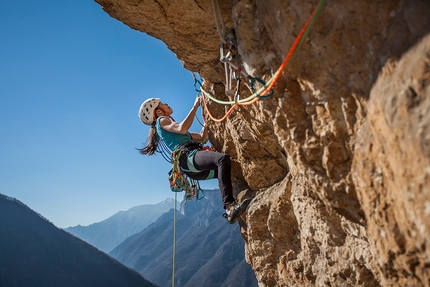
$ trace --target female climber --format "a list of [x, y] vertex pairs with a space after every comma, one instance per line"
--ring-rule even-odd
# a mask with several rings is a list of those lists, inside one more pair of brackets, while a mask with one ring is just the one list
[[198, 133], [188, 131], [190, 128], [197, 110], [200, 105], [201, 98], [197, 97], [191, 110], [182, 122], [178, 123], [171, 117], [173, 110], [168, 104], [162, 103], [159, 98], [150, 98], [144, 101], [141, 106], [138, 113], [139, 117], [144, 124], [151, 126], [146, 146], [139, 150], [140, 154], [152, 156], [157, 150], [160, 139], [173, 151], [178, 148], [182, 151], [179, 161], [180, 168], [191, 178], [198, 180], [217, 178], [222, 197], [223, 206], [226, 211], [226, 217], [228, 222], [232, 224], [236, 222], [238, 217], [246, 208], [251, 200], [245, 200], [240, 204], [236, 204], [233, 192], [231, 178], [231, 164], [229, 155], [222, 153], [212, 151], [202, 150], [200, 143], [205, 141], [208, 137], [208, 133], [205, 127]]

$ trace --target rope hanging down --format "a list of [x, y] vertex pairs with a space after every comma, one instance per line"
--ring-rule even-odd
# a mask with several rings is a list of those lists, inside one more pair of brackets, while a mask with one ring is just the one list
[[[244, 99], [239, 99], [236, 101], [222, 101], [215, 98], [209, 93], [203, 89], [202, 84], [200, 90], [204, 96], [204, 104], [206, 111], [211, 119], [217, 122], [221, 122], [226, 119], [237, 106], [243, 106], [252, 104], [263, 98], [269, 97], [269, 92], [273, 87], [280, 77], [282, 72], [285, 68], [291, 58], [292, 58], [302, 45], [310, 31], [322, 9], [326, 1], [327, 0], [320, 0], [319, 4], [315, 10], [311, 15], [298, 35], [284, 60], [281, 65], [275, 73], [267, 83], [261, 88], [255, 92], [250, 96]], [[207, 98], [208, 98], [217, 103], [225, 105], [233, 105], [222, 118], [218, 119], [214, 118], [209, 111], [207, 107]]]
[[173, 229], [174, 229], [173, 234], [173, 250], [172, 267], [172, 287], [176, 286], [175, 285], [175, 274], [176, 256], [176, 220], [177, 202], [177, 193], [175, 193], [174, 204], [174, 211], [173, 209], [174, 214]]

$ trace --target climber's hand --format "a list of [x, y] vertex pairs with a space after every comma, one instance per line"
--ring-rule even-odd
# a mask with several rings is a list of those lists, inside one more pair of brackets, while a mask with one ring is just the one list
[[195, 109], [199, 107], [201, 104], [201, 96], [197, 96], [194, 103], [193, 108], [195, 108]]

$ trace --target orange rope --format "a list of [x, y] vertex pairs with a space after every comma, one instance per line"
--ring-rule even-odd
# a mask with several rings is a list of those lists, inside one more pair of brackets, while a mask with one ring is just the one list
[[275, 74], [273, 78], [273, 80], [268, 86], [261, 94], [263, 95], [269, 92], [273, 87], [278, 80], [281, 74], [281, 73], [285, 67], [296, 50], [297, 47], [307, 28], [315, 15], [316, 10], [316, 8], [307, 21], [297, 37], [294, 42], [283, 62]]
[[[281, 65], [276, 72], [270, 83], [266, 88], [260, 95], [265, 95], [272, 89], [275, 84], [279, 79], [283, 70], [296, 50], [306, 30], [313, 18], [317, 9], [317, 7], [309, 18], [296, 38], [293, 44], [284, 60]], [[218, 119], [214, 118], [210, 112], [208, 108], [206, 102], [207, 98], [203, 92], [204, 100], [204, 106], [209, 116], [213, 121], [217, 122], [221, 122], [225, 120], [233, 111], [237, 106], [241, 106], [250, 105], [256, 102], [261, 98], [257, 97], [247, 102], [240, 103], [238, 102], [233, 105], [222, 118]]]

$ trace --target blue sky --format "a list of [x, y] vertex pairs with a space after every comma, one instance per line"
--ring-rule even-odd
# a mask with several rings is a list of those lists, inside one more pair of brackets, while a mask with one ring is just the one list
[[[63, 1], [53, 0], [0, 0], [0, 193], [16, 198], [60, 227], [89, 224], [100, 221], [121, 210], [125, 210], [137, 205], [159, 202], [173, 195], [168, 186], [167, 176], [170, 166], [160, 155], [152, 157], [142, 156], [134, 149], [142, 146], [150, 129], [141, 123], [137, 115], [140, 104], [148, 97], [159, 97], [173, 107], [175, 119], [180, 120], [185, 117], [192, 105], [195, 97], [192, 74], [183, 68], [182, 64], [164, 43], [141, 32], [133, 30], [104, 12], [99, 4], [86, 0]], [[203, 188], [217, 188], [217, 180], [202, 182]], [[196, 123], [192, 129], [199, 130], [200, 126]]]

